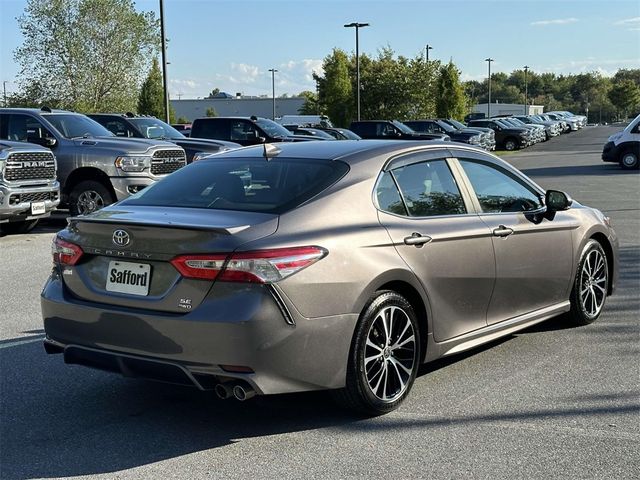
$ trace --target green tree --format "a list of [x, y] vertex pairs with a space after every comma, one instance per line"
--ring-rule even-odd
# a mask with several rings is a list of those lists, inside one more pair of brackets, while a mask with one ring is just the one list
[[349, 73], [349, 60], [347, 54], [340, 49], [334, 48], [331, 54], [324, 58], [323, 64], [324, 76], [320, 77], [314, 74], [314, 79], [318, 82], [320, 95], [319, 101], [326, 113], [334, 124], [338, 126], [347, 126], [353, 117], [352, 112], [355, 112], [355, 103]]
[[465, 95], [464, 89], [460, 81], [460, 72], [451, 60], [449, 63], [441, 67], [437, 85], [437, 89], [438, 93], [436, 103], [436, 112], [438, 117], [451, 118], [462, 120], [467, 112], [467, 99]]
[[208, 117], [217, 117], [218, 115], [214, 107], [210, 107], [206, 109], [205, 116]]
[[189, 122], [189, 121], [186, 117], [182, 116], [181, 116], [179, 117], [178, 117], [175, 123], [180, 124], [188, 124]]
[[14, 58], [20, 66], [19, 81], [21, 92], [37, 104], [53, 104], [57, 106], [85, 112], [134, 110], [138, 94], [138, 89], [149, 60], [157, 50], [159, 42], [158, 23], [153, 12], [136, 12], [133, 0], [28, 0], [24, 14], [17, 19], [24, 38], [22, 45], [15, 50]]
[[633, 109], [640, 106], [640, 88], [632, 79], [624, 79], [613, 86], [609, 92], [608, 96], [613, 105], [625, 116]]
[[148, 75], [143, 83], [139, 93], [137, 109], [138, 113], [146, 115], [151, 115], [164, 120], [165, 102], [164, 91], [162, 79], [162, 74], [157, 59], [154, 58]]
[[301, 97], [305, 99], [305, 103], [303, 105], [299, 110], [298, 113], [302, 115], [316, 115], [320, 114], [320, 107], [316, 93], [309, 91], [303, 91], [298, 94], [298, 97]]

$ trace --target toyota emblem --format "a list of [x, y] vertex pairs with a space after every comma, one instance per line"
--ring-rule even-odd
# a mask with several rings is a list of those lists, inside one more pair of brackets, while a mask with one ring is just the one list
[[112, 239], [113, 243], [119, 247], [124, 247], [130, 244], [130, 237], [128, 233], [124, 230], [120, 229], [114, 231]]

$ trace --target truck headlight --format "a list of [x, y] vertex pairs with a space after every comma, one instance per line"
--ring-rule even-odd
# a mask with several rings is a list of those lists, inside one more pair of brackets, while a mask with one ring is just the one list
[[126, 172], [140, 172], [147, 168], [151, 166], [151, 156], [118, 156], [115, 161], [115, 166], [120, 169]]
[[480, 137], [478, 136], [472, 136], [469, 140], [471, 144], [476, 144], [480, 143]]

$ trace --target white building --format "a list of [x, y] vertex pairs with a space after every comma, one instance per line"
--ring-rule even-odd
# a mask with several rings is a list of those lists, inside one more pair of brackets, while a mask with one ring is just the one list
[[502, 115], [535, 115], [544, 113], [544, 106], [536, 105], [531, 105], [517, 104], [495, 103], [490, 103], [490, 113], [489, 110], [489, 104], [485, 103], [481, 104], [476, 104], [472, 109], [472, 113], [482, 113], [488, 117]]
[[[192, 122], [196, 118], [205, 117], [208, 109], [213, 108], [218, 116], [222, 117], [231, 116], [249, 116], [253, 115], [266, 118], [272, 118], [273, 108], [273, 102], [272, 98], [239, 97], [241, 98], [230, 97], [230, 98], [197, 99], [171, 100], [171, 105], [175, 110], [176, 118], [183, 117]], [[293, 97], [289, 98], [275, 98], [275, 105], [276, 117], [280, 117], [284, 115], [298, 115], [305, 102], [305, 98], [301, 97]]]

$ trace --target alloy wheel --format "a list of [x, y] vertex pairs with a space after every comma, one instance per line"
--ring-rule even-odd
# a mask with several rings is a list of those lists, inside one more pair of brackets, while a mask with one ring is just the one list
[[605, 259], [600, 250], [592, 250], [587, 255], [582, 267], [580, 281], [580, 299], [585, 313], [592, 318], [598, 316], [603, 306], [607, 293], [607, 268]]
[[364, 368], [366, 381], [371, 392], [379, 399], [385, 402], [392, 402], [401, 396], [406, 390], [412, 376], [416, 361], [416, 338], [412, 322], [404, 310], [396, 306], [388, 306], [379, 311], [368, 330], [364, 352]]
[[78, 213], [82, 215], [90, 213], [100, 209], [105, 206], [105, 202], [102, 196], [97, 192], [92, 190], [88, 190], [82, 192], [78, 197], [77, 203], [77, 207]]

